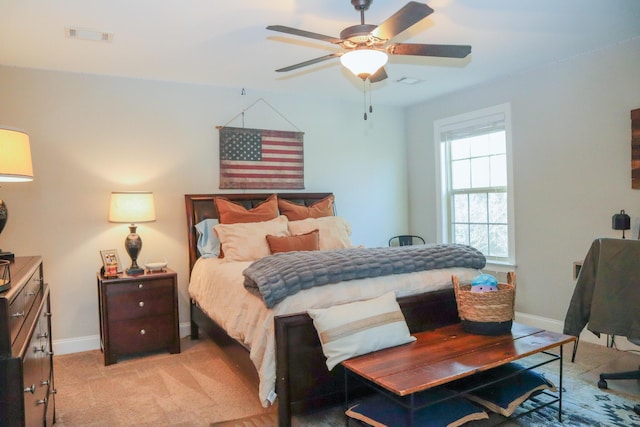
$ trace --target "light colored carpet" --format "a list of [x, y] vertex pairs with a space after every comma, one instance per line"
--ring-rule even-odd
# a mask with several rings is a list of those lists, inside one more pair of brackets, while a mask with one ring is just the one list
[[[238, 362], [240, 358], [228, 349], [224, 351], [210, 339], [204, 338], [197, 341], [182, 339], [182, 353], [174, 355], [162, 352], [139, 357], [122, 358], [117, 364], [104, 367], [101, 351], [92, 351], [54, 357], [56, 396], [57, 427], [139, 426], [230, 427], [271, 427], [276, 425], [275, 408], [262, 409], [257, 397], [257, 381], [254, 370]], [[598, 373], [614, 365], [614, 370], [635, 369], [640, 362], [640, 356], [581, 342], [576, 363], [570, 363], [571, 347], [565, 347], [563, 417], [564, 424], [556, 423], [554, 410], [535, 418], [527, 417], [505, 425], [512, 426], [640, 426], [640, 417], [631, 410], [632, 405], [640, 402], [640, 381], [609, 381], [610, 390], [599, 390], [596, 386]], [[337, 407], [326, 411], [294, 418], [294, 427], [336, 427], [345, 425], [343, 408]], [[544, 368], [546, 376], [557, 384], [557, 362]], [[253, 416], [264, 419], [262, 424], [248, 424]], [[215, 424], [244, 418], [245, 424], [229, 423]], [[483, 426], [488, 424], [478, 422], [469, 426]]]

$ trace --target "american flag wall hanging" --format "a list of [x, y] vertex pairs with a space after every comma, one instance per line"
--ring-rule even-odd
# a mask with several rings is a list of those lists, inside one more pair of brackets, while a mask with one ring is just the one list
[[225, 127], [221, 127], [219, 131], [220, 153], [220, 189], [304, 189], [304, 177], [303, 132], [280, 131], [272, 130]]

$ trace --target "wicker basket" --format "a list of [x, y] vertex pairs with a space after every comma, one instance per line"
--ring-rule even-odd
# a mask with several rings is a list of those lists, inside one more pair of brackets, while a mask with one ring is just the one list
[[471, 333], [486, 335], [497, 335], [508, 333], [511, 329], [514, 313], [514, 308], [516, 284], [515, 273], [510, 271], [507, 275], [507, 283], [498, 283], [498, 291], [482, 292], [470, 292], [471, 284], [460, 284], [456, 275], [452, 276], [452, 280], [459, 314], [462, 321], [463, 329]]

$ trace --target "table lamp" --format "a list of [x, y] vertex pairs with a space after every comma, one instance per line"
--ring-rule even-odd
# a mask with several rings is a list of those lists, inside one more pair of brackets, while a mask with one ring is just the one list
[[[5, 128], [0, 128], [0, 182], [24, 182], [33, 180], [33, 173], [30, 148], [29, 136], [25, 133], [21, 131]], [[8, 210], [4, 201], [0, 199], [0, 234], [8, 221]], [[0, 250], [0, 260], [14, 261], [14, 253]]]
[[624, 210], [621, 210], [619, 214], [614, 214], [612, 218], [612, 228], [615, 230], [622, 230], [622, 239], [625, 239], [625, 230], [630, 230], [630, 215], [626, 214]]
[[130, 232], [125, 241], [125, 247], [127, 252], [131, 259], [131, 265], [125, 272], [130, 275], [144, 274], [144, 269], [138, 266], [137, 259], [142, 247], [142, 241], [140, 237], [136, 232], [138, 223], [155, 221], [155, 210], [153, 193], [145, 191], [132, 191], [130, 192], [112, 192], [111, 195], [109, 217], [109, 222], [124, 223], [130, 223], [129, 228]]

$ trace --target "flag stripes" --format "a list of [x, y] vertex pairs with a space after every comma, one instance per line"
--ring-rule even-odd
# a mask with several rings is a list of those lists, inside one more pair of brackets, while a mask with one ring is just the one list
[[304, 189], [304, 182], [303, 132], [280, 131], [225, 127], [220, 129], [220, 188], [251, 189]]

